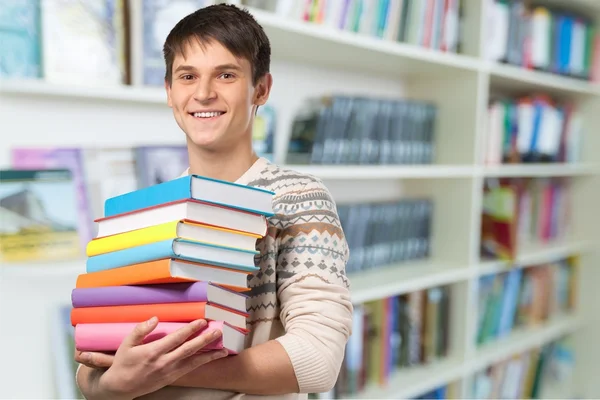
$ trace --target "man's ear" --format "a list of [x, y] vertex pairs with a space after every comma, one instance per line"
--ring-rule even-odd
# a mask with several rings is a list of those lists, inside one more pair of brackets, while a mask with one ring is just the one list
[[268, 73], [261, 77], [256, 85], [254, 99], [254, 104], [258, 106], [264, 105], [267, 101], [269, 97], [273, 81], [272, 74]]
[[172, 108], [171, 90], [171, 86], [169, 82], [165, 78], [165, 89], [167, 94], [167, 98], [168, 106]]

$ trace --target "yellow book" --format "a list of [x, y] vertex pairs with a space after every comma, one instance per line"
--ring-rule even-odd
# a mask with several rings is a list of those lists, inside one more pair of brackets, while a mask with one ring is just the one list
[[233, 248], [255, 251], [256, 247], [256, 242], [262, 236], [249, 233], [232, 230], [213, 226], [194, 223], [182, 220], [178, 220], [149, 227], [94, 239], [89, 242], [86, 249], [86, 254], [89, 257], [170, 239], [186, 239], [205, 243]]

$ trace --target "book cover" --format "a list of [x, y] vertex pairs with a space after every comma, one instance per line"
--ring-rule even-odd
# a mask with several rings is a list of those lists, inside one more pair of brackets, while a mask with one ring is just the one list
[[171, 259], [162, 259], [158, 260], [125, 266], [120, 268], [108, 269], [96, 272], [89, 272], [78, 275], [75, 288], [88, 288], [127, 285], [143, 285], [203, 281], [207, 281], [224, 286], [239, 292], [248, 290], [248, 279], [249, 272]]
[[0, 227], [0, 259], [5, 262], [18, 261], [48, 261], [78, 258], [83, 254], [77, 228], [77, 212], [75, 183], [71, 171], [64, 169], [57, 170], [0, 170], [0, 177], [0, 212], [2, 223]]
[[259, 268], [255, 266], [254, 258], [259, 252], [209, 244], [182, 239], [170, 239], [161, 241], [89, 257], [86, 262], [86, 273], [95, 272], [166, 258], [171, 258], [224, 267], [249, 272], [255, 272]]
[[86, 256], [93, 256], [121, 250], [132, 247], [153, 243], [169, 239], [185, 239], [223, 246], [248, 250], [255, 251], [257, 240], [262, 237], [244, 232], [231, 230], [209, 225], [200, 224], [189, 221], [182, 220], [179, 220], [130, 231], [106, 237], [100, 237], [90, 241], [86, 248]]
[[[107, 352], [116, 351], [124, 339], [135, 327], [137, 323], [93, 323], [89, 324], [80, 324], [75, 327], [75, 344], [77, 349], [83, 351], [98, 351]], [[222, 330], [222, 336], [204, 348], [204, 350], [210, 350], [227, 349], [230, 354], [236, 354], [243, 350], [245, 346], [245, 340], [247, 333], [221, 321], [209, 321], [207, 326], [201, 331], [190, 336], [187, 340], [190, 340], [205, 331]], [[159, 339], [182, 328], [187, 325], [186, 323], [170, 322], [159, 322], [155, 329], [144, 338], [144, 343], [150, 343]]]
[[108, 199], [105, 203], [104, 212], [105, 217], [113, 216], [181, 200], [192, 199], [223, 206], [256, 214], [260, 214], [270, 217], [274, 215], [272, 201], [274, 192], [260, 188], [196, 175], [187, 175], [179, 178], [142, 188], [132, 192]]
[[72, 303], [73, 308], [145, 304], [173, 303], [186, 302], [208, 302], [207, 290], [208, 282], [194, 282], [192, 283], [179, 283], [148, 285], [133, 285], [113, 286], [90, 288], [74, 288], [71, 295]]
[[88, 195], [86, 181], [86, 173], [84, 168], [83, 151], [78, 148], [13, 148], [11, 154], [11, 163], [13, 168], [18, 169], [43, 169], [62, 168], [71, 170], [77, 195], [77, 206], [78, 228], [80, 235], [81, 246], [84, 250], [87, 242], [94, 238], [95, 233], [90, 206], [90, 199]]

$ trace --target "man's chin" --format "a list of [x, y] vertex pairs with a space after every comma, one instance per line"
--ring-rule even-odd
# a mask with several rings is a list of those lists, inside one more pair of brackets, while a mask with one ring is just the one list
[[217, 138], [213, 136], [199, 135], [188, 135], [188, 142], [191, 141], [194, 146], [207, 150], [212, 150], [212, 151], [216, 150], [218, 146], [218, 142]]

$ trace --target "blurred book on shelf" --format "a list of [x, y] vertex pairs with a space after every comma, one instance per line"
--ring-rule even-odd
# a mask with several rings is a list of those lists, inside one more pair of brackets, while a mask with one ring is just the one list
[[574, 369], [575, 357], [571, 337], [565, 337], [540, 347], [521, 353], [476, 372], [470, 390], [469, 398], [476, 399], [529, 399], [552, 398], [578, 398], [572, 393], [553, 393], [549, 390], [563, 386], [563, 391]]
[[489, 105], [486, 137], [485, 162], [489, 165], [497, 165], [503, 163], [548, 163], [553, 162], [572, 163], [581, 162], [580, 153], [585, 134], [585, 129], [581, 115], [575, 105], [569, 102], [558, 102], [545, 95], [533, 95], [516, 98], [496, 98]]
[[253, 130], [252, 135], [253, 148], [257, 155], [265, 158], [274, 163], [274, 154], [276, 123], [276, 119], [277, 115], [276, 110], [271, 104], [266, 104], [259, 107], [253, 123]]
[[486, 59], [506, 63], [529, 69], [533, 69], [585, 80], [598, 79], [600, 35], [592, 19], [589, 15], [566, 8], [569, 2], [563, 2], [565, 7], [548, 6], [523, 0], [488, 0], [486, 20]]
[[571, 231], [571, 197], [570, 180], [563, 178], [507, 178], [505, 179], [487, 179], [484, 190], [481, 231], [481, 253], [484, 258], [495, 258], [509, 261], [514, 260], [521, 249], [568, 239]]
[[442, 286], [373, 301], [355, 306], [354, 310], [352, 334], [346, 346], [346, 350], [339, 377], [334, 389], [336, 399], [358, 394], [370, 386], [386, 386], [392, 374], [407, 369], [419, 367], [447, 357], [450, 351], [449, 344], [451, 287]]
[[357, 165], [394, 164], [431, 164], [435, 158], [435, 137], [437, 108], [433, 104], [409, 99], [384, 99], [338, 95], [307, 99], [303, 104], [294, 117], [286, 162], [290, 164]]
[[344, 0], [310, 0], [306, 1], [288, 0], [242, 0], [242, 4], [270, 11], [281, 17], [297, 21], [309, 22], [333, 29], [396, 42], [401, 42], [439, 51], [456, 53], [460, 50], [460, 22], [462, 15], [461, 0], [400, 0], [378, 1]]
[[135, 165], [137, 177], [138, 188], [142, 188], [158, 184], [172, 180], [178, 177], [189, 168], [189, 164], [187, 146], [183, 144], [178, 146], [139, 146], [134, 148]]
[[41, 8], [41, 53], [44, 79], [48, 82], [87, 85], [116, 86], [129, 83], [129, 67], [127, 47], [129, 42], [127, 13], [126, 8], [129, 3], [125, 0], [64, 0], [60, 1], [50, 0], [39, 0]]
[[0, 6], [0, 43], [2, 43], [2, 51], [0, 55], [0, 78], [40, 78], [42, 74], [40, 7], [39, 0], [32, 0], [28, 1], [4, 1]]
[[433, 204], [431, 200], [425, 199], [406, 199], [394, 202], [367, 203], [361, 204], [338, 204], [338, 213], [350, 250], [350, 256], [346, 266], [346, 272], [351, 273], [375, 269], [412, 260], [429, 258], [431, 245], [431, 227], [433, 216]]
[[0, 227], [0, 257], [3, 262], [50, 261], [73, 259], [83, 256], [79, 234], [76, 195], [76, 184], [70, 169], [27, 170], [0, 170], [0, 210], [2, 223]]
[[137, 189], [138, 180], [135, 168], [136, 162], [132, 148], [77, 148], [55, 147], [14, 147], [11, 151], [11, 167], [22, 169], [38, 169], [67, 168], [73, 175], [77, 191], [77, 200], [78, 228], [82, 249], [85, 249], [86, 243], [96, 235], [96, 229], [92, 220], [101, 217], [105, 199]]
[[86, 183], [87, 182], [84, 151], [78, 148], [13, 148], [11, 154], [11, 164], [13, 168], [26, 169], [42, 169], [65, 168], [69, 170], [73, 177], [74, 184], [76, 189], [77, 203], [76, 209], [81, 246], [83, 250], [88, 240], [94, 236], [94, 230], [90, 205]]
[[509, 335], [513, 330], [540, 325], [556, 317], [565, 315], [575, 309], [575, 305], [578, 261], [577, 256], [568, 258], [540, 265], [534, 265], [527, 268], [515, 268], [507, 272], [487, 275], [480, 278], [478, 288], [478, 299], [479, 309], [477, 331], [477, 345], [492, 343], [496, 340]]

